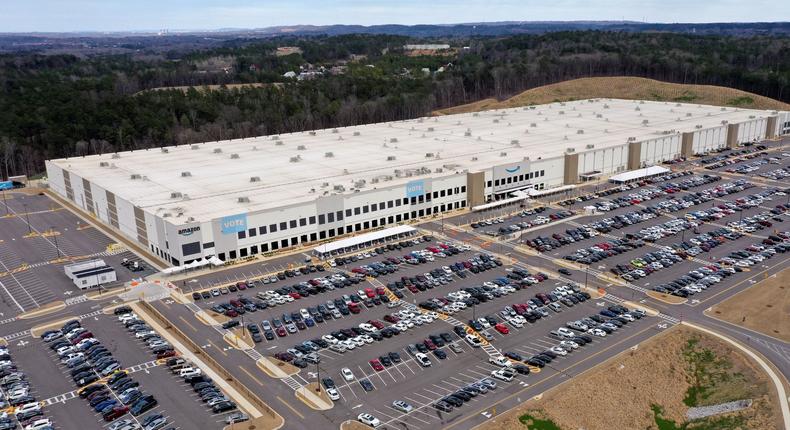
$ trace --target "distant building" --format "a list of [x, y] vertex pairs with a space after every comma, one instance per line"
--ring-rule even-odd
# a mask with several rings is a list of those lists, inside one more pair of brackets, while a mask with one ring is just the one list
[[450, 44], [408, 44], [403, 46], [404, 51], [405, 50], [441, 50], [450, 48]]
[[64, 267], [65, 274], [71, 279], [75, 286], [83, 290], [97, 287], [117, 280], [116, 272], [113, 268], [109, 266], [102, 259], [96, 259], [72, 264]]
[[296, 78], [297, 76], [297, 74], [293, 71], [289, 71], [285, 73], [284, 72], [283, 77], [288, 78]]

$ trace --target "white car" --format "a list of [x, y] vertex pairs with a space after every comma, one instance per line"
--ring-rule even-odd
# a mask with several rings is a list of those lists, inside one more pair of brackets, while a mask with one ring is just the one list
[[15, 415], [18, 415], [22, 413], [34, 411], [37, 411], [41, 409], [41, 407], [40, 403], [36, 402], [30, 402], [32, 403], [27, 403], [20, 406], [16, 408], [15, 413]]
[[465, 339], [471, 346], [476, 348], [481, 346], [481, 342], [479, 338], [476, 336], [472, 334], [465, 334]]
[[392, 402], [392, 407], [395, 409], [404, 413], [408, 413], [412, 411], [414, 409], [412, 405], [402, 400], [396, 400]]
[[37, 430], [41, 429], [52, 428], [52, 421], [48, 418], [44, 418], [40, 419], [37, 419], [31, 423], [25, 426], [25, 430]]
[[339, 343], [345, 346], [346, 350], [352, 350], [356, 348], [356, 344], [350, 339], [348, 339]]
[[587, 331], [587, 333], [596, 336], [600, 337], [604, 337], [608, 334], [606, 332], [600, 329], [596, 328], [592, 328]]
[[416, 352], [415, 357], [419, 364], [424, 367], [428, 367], [432, 364], [428, 356], [423, 353], [417, 353]]
[[335, 401], [340, 399], [340, 395], [338, 391], [335, 387], [334, 387], [326, 389], [327, 396], [328, 395], [331, 400]]
[[311, 317], [309, 312], [305, 309], [303, 308], [299, 310], [300, 314], [303, 319], [307, 319]]
[[352, 371], [348, 368], [342, 368], [341, 370], [341, 374], [346, 381], [352, 381], [356, 378], [355, 377]]
[[381, 425], [381, 421], [377, 418], [370, 414], [366, 413], [362, 413], [357, 416], [358, 421], [362, 423], [375, 428]]
[[510, 382], [513, 378], [513, 377], [512, 373], [508, 372], [503, 368], [504, 369], [500, 369], [492, 371], [491, 374], [494, 378], [499, 379], [503, 381]]
[[555, 347], [550, 348], [550, 351], [560, 356], [566, 356], [568, 352], [564, 349], [558, 346], [553, 346]]
[[368, 323], [360, 323], [358, 327], [362, 330], [367, 331], [365, 332], [371, 333], [377, 331], [377, 329], [372, 325]]
[[508, 323], [517, 328], [521, 328], [525, 325], [519, 320], [514, 318], [510, 318], [509, 320], [508, 318]]
[[494, 357], [490, 357], [489, 360], [490, 363], [501, 367], [511, 367], [512, 365], [511, 361], [506, 357], [505, 357], [501, 355], [500, 356]]
[[579, 348], [579, 344], [573, 341], [569, 341], [568, 340], [564, 341], [561, 341], [559, 345], [561, 347], [566, 350], [574, 350]]
[[179, 372], [179, 376], [185, 379], [193, 376], [197, 376], [202, 374], [202, 373], [201, 369], [197, 368], [188, 367], [188, 368], [181, 369]]
[[336, 344], [339, 342], [336, 338], [331, 335], [324, 335], [321, 339], [332, 345]]

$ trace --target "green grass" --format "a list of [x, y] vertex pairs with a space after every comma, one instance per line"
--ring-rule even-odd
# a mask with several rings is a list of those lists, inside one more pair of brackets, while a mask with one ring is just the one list
[[687, 368], [691, 376], [689, 381], [690, 385], [683, 400], [685, 405], [690, 407], [711, 405], [736, 400], [753, 397], [753, 387], [749, 386], [744, 375], [732, 371], [732, 364], [728, 359], [719, 357], [711, 350], [700, 345], [697, 339], [690, 339], [684, 347], [683, 354]]
[[527, 430], [561, 430], [559, 426], [552, 421], [548, 419], [543, 420], [535, 417], [529, 414], [524, 414], [519, 417], [519, 421], [523, 424], [527, 426]]
[[673, 98], [673, 101], [678, 102], [691, 102], [697, 99], [698, 97], [697, 95], [691, 92], [684, 92], [684, 94], [680, 96]]
[[679, 425], [673, 421], [662, 417], [663, 409], [657, 405], [652, 405], [651, 408], [653, 412], [655, 422], [659, 430], [733, 430], [743, 428], [745, 422], [745, 418], [739, 415], [731, 416], [711, 417], [684, 423]]
[[728, 105], [737, 106], [750, 106], [754, 104], [754, 99], [748, 96], [741, 96], [729, 100], [727, 103]]

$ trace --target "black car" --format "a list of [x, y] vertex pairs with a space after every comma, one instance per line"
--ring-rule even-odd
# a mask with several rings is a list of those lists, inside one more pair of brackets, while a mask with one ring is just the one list
[[335, 387], [335, 385], [334, 381], [330, 378], [323, 378], [322, 381], [323, 386], [328, 389], [331, 388]]
[[433, 352], [436, 357], [440, 359], [446, 359], [447, 357], [447, 355], [443, 350], [439, 349], [435, 349]]
[[360, 384], [366, 392], [374, 391], [374, 387], [372, 383], [367, 379], [363, 379], [359, 380]]

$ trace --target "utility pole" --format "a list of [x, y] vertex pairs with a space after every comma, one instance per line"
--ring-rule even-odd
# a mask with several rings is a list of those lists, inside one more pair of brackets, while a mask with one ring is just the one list
[[316, 388], [316, 392], [319, 392], [320, 394], [321, 388], [320, 369], [319, 363], [317, 361], [316, 364], [316, 384], [317, 384]]
[[56, 259], [59, 259], [60, 257], [59, 249], [57, 239], [57, 235], [53, 226], [50, 227], [51, 234], [52, 234], [54, 239], [54, 243], [56, 247]]

